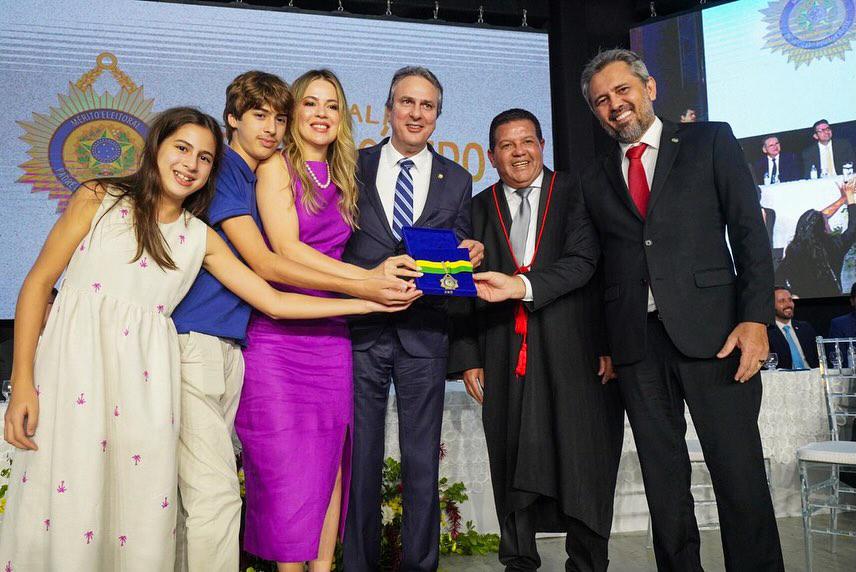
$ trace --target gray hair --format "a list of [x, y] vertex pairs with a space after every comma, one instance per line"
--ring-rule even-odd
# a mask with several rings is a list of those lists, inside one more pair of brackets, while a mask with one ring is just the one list
[[633, 73], [645, 84], [650, 77], [648, 70], [644, 62], [639, 55], [631, 50], [618, 48], [601, 51], [590, 60], [583, 69], [580, 82], [582, 95], [591, 108], [593, 103], [590, 101], [589, 88], [593, 76], [601, 71], [607, 66], [612, 63], [619, 62], [623, 62], [629, 65]]
[[408, 77], [416, 76], [424, 79], [431, 83], [438, 91], [437, 116], [439, 117], [442, 111], [443, 93], [443, 88], [437, 77], [427, 68], [419, 66], [407, 66], [401, 68], [395, 72], [391, 81], [387, 99], [385, 105], [387, 109], [391, 110], [393, 106], [394, 90], [397, 84], [402, 80]]

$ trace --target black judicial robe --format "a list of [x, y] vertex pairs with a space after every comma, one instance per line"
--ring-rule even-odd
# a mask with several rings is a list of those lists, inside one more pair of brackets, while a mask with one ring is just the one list
[[[522, 337], [514, 332], [515, 301], [491, 304], [476, 300], [453, 316], [453, 333], [448, 371], [456, 373], [475, 367], [485, 368], [483, 417], [496, 507], [501, 521], [513, 512], [537, 502], [536, 531], [565, 532], [564, 515], [578, 519], [601, 536], [608, 536], [612, 520], [614, 491], [623, 438], [623, 412], [616, 380], [602, 386], [597, 375], [597, 357], [603, 353], [602, 314], [598, 281], [590, 281], [600, 252], [590, 225], [578, 222], [586, 215], [579, 200], [579, 190], [568, 175], [558, 174], [541, 243], [528, 276], [532, 285], [534, 302], [528, 303], [528, 363], [525, 379], [514, 374]], [[485, 259], [478, 271], [493, 270], [511, 274], [516, 270], [499, 221], [490, 187], [472, 199], [474, 238], [485, 244]], [[538, 234], [553, 173], [545, 168], [538, 208]], [[500, 182], [496, 192], [509, 232], [512, 218]]]

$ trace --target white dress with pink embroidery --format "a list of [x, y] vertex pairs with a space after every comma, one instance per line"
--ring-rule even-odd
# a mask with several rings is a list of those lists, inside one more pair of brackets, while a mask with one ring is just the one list
[[36, 353], [35, 381], [39, 395], [40, 414], [35, 438], [39, 451], [18, 451], [14, 457], [7, 504], [0, 532], [0, 572], [73, 571], [162, 571], [173, 570], [176, 514], [176, 446], [178, 434], [180, 367], [178, 338], [170, 314], [189, 289], [201, 266], [206, 246], [206, 224], [185, 212], [176, 222], [159, 225], [178, 270], [163, 270], [146, 255], [132, 262], [136, 247], [130, 203], [125, 198], [108, 211], [115, 199], [108, 195], [100, 206], [87, 235], [74, 253]]

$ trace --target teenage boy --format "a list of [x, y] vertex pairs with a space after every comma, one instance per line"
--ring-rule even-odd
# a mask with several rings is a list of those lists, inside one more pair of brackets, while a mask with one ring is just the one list
[[[178, 455], [179, 488], [186, 517], [187, 566], [190, 571], [230, 571], [238, 569], [241, 501], [231, 436], [244, 374], [244, 366], [241, 349], [251, 311], [251, 307], [229, 291], [209, 273], [202, 270], [185, 298], [173, 314], [181, 349], [181, 422]], [[261, 233], [262, 224], [256, 204], [255, 187], [257, 165], [277, 152], [285, 133], [293, 100], [287, 84], [276, 75], [258, 71], [250, 71], [236, 77], [228, 87], [223, 115], [228, 142], [217, 179], [216, 192], [208, 213], [208, 222], [230, 246], [258, 275], [267, 280], [306, 288], [333, 291], [386, 303], [406, 302], [413, 294], [402, 290], [403, 280], [382, 278], [348, 279], [329, 275], [280, 257], [270, 250]], [[184, 560], [184, 553], [177, 556], [179, 564]]]

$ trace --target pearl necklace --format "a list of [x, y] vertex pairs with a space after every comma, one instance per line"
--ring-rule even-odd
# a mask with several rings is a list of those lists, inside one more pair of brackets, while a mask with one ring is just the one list
[[329, 165], [326, 161], [324, 162], [328, 169], [328, 178], [326, 183], [322, 184], [319, 180], [316, 175], [310, 167], [308, 163], [305, 164], [306, 169], [310, 177], [318, 188], [323, 190], [329, 187], [332, 181], [331, 173], [330, 175], [329, 170]]

